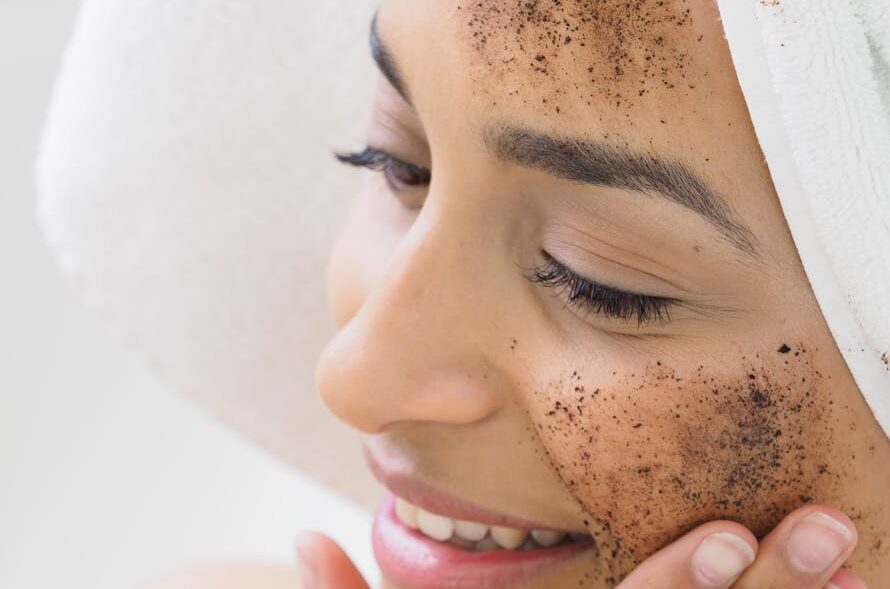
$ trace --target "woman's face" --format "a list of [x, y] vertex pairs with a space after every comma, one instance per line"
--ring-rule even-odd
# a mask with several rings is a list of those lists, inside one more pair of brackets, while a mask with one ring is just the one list
[[[594, 536], [595, 545], [522, 581], [531, 587], [607, 586], [646, 556], [690, 527], [715, 518], [734, 518], [762, 534], [798, 504], [838, 497], [850, 444], [841, 437], [862, 403], [809, 289], [750, 123], [713, 2], [538, 0], [533, 2], [388, 0], [377, 15], [375, 56], [382, 71], [366, 150], [345, 159], [377, 169], [358, 197], [330, 264], [330, 302], [339, 331], [320, 362], [317, 385], [337, 416], [363, 432], [369, 460], [392, 490], [422, 505], [474, 505], [507, 522]], [[413, 586], [410, 574], [383, 563], [390, 586]]]

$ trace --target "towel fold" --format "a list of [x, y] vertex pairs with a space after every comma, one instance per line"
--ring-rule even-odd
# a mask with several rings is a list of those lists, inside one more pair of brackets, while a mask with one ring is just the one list
[[890, 4], [884, 0], [718, 0], [722, 19], [743, 93], [795, 243], [824, 316], [857, 383], [881, 426], [890, 436]]

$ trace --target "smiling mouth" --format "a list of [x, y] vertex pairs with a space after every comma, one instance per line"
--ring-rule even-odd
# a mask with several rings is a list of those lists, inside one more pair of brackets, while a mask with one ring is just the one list
[[[372, 536], [375, 555], [386, 578], [402, 589], [511, 589], [536, 580], [549, 587], [552, 583], [544, 584], [545, 577], [558, 571], [560, 567], [597, 550], [591, 536], [548, 530], [532, 530], [487, 524], [438, 515], [421, 509], [392, 495], [382, 506], [375, 519]], [[553, 545], [546, 548], [536, 537]], [[479, 539], [470, 541], [466, 536]]]
[[386, 578], [403, 589], [511, 589], [537, 579], [541, 580], [580, 558], [595, 558], [596, 545], [591, 535], [574, 530], [559, 530], [531, 521], [492, 511], [451, 495], [416, 478], [412, 466], [396, 453], [385, 452], [365, 446], [366, 459], [375, 477], [392, 492], [375, 517], [372, 536], [375, 555]]
[[409, 528], [418, 531], [429, 539], [449, 544], [457, 548], [473, 552], [487, 552], [497, 550], [522, 551], [533, 551], [553, 548], [569, 542], [591, 541], [588, 535], [548, 529], [526, 529], [507, 526], [491, 525], [481, 522], [453, 518], [424, 510], [402, 498], [395, 497], [395, 513], [400, 523]]

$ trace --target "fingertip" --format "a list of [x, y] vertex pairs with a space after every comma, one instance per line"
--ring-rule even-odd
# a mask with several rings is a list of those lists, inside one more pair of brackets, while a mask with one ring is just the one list
[[299, 550], [303, 547], [308, 547], [314, 544], [319, 537], [323, 537], [323, 535], [317, 532], [311, 531], [304, 531], [295, 536], [294, 543], [295, 549]]
[[341, 556], [346, 556], [346, 553], [339, 543], [328, 535], [319, 531], [309, 530], [300, 533], [295, 539], [295, 545], [299, 550], [301, 546], [312, 551], [314, 554], [327, 556], [332, 555]]
[[300, 533], [294, 541], [297, 563], [307, 587], [320, 587], [330, 575], [331, 570], [338, 570], [345, 565], [351, 565], [349, 558], [340, 546], [330, 537], [320, 532], [311, 530]]
[[850, 532], [852, 539], [852, 546], [858, 542], [858, 531], [855, 524], [851, 518], [842, 511], [832, 506], [820, 504], [811, 504], [798, 509], [794, 513], [794, 518], [796, 522], [804, 519], [811, 514], [818, 512], [830, 518], [845, 528]]
[[628, 589], [642, 587], [691, 587], [715, 589], [723, 589], [730, 586], [738, 576], [744, 572], [756, 558], [759, 547], [757, 539], [745, 526], [733, 521], [719, 520], [705, 523], [693, 529], [652, 555], [626, 578], [620, 587]]
[[303, 565], [314, 561], [318, 548], [325, 536], [317, 532], [309, 531], [304, 531], [295, 537], [293, 545], [296, 557], [299, 564]]
[[692, 576], [698, 587], [717, 588], [729, 587], [756, 560], [756, 540], [752, 546], [751, 534], [740, 533], [739, 526], [718, 525], [712, 529], [704, 531], [707, 535], [700, 541], [691, 558], [691, 570]]
[[295, 550], [299, 567], [303, 576], [305, 588], [314, 589], [331, 588], [342, 589], [367, 589], [367, 586], [358, 570], [347, 554], [339, 544], [327, 535], [314, 531], [308, 531], [302, 533], [295, 538]]
[[851, 519], [840, 510], [827, 505], [813, 504], [796, 510], [785, 520], [777, 531], [775, 538], [777, 546], [784, 545], [784, 557], [791, 571], [796, 575], [806, 575], [829, 574], [844, 562], [854, 549], [858, 540], [856, 528]]
[[744, 541], [751, 549], [756, 556], [759, 549], [759, 542], [755, 535], [747, 528], [743, 525], [730, 520], [716, 520], [703, 525], [695, 529], [692, 533], [697, 535], [700, 541], [709, 536], [720, 533], [731, 534]]
[[826, 587], [826, 589], [867, 589], [866, 585], [857, 574], [849, 570], [842, 569], [833, 576]]
[[301, 579], [305, 587], [317, 587], [319, 576], [319, 564], [322, 558], [320, 553], [324, 542], [327, 538], [318, 532], [308, 531], [300, 534], [294, 539], [294, 547], [297, 567], [298, 567]]

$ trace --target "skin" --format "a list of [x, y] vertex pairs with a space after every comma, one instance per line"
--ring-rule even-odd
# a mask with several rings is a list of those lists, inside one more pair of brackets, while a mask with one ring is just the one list
[[[330, 262], [330, 306], [339, 331], [320, 360], [316, 382], [327, 405], [358, 431], [369, 450], [397, 458], [418, 479], [472, 503], [554, 528], [593, 534], [600, 550], [536, 583], [533, 587], [612, 587], [622, 580], [621, 589], [694, 587], [689, 561], [703, 539], [716, 532], [732, 532], [758, 550], [757, 560], [732, 587], [821, 589], [829, 579], [844, 589], [886, 586], [890, 580], [890, 516], [886, 504], [890, 445], [856, 388], [813, 297], [752, 129], [713, 3], [703, 0], [628, 3], [609, 0], [518, 3], [386, 0], [379, 11], [378, 25], [400, 88], [381, 77], [367, 142], [413, 165], [434, 170], [430, 186], [394, 186], [375, 173], [359, 195]], [[491, 130], [520, 126], [553, 136], [629, 150], [634, 154], [682, 163], [724, 200], [737, 232], [731, 232], [674, 203], [613, 188], [568, 181], [497, 157]], [[299, 545], [302, 573], [262, 567], [202, 569], [175, 578], [159, 587], [307, 586], [316, 589], [367, 589], [356, 569], [332, 541], [314, 535]], [[667, 322], [606, 317], [570, 303], [563, 290], [528, 279], [545, 261], [544, 250], [582, 276], [628, 291], [677, 299]], [[789, 569], [786, 547], [793, 530], [817, 509], [858, 533], [858, 538], [824, 574], [802, 576]]]
[[[403, 85], [401, 92], [382, 79], [367, 142], [410, 164], [434, 171], [430, 186], [392, 186], [381, 173], [372, 176], [357, 199], [330, 263], [330, 304], [339, 331], [319, 362], [317, 381], [324, 400], [339, 417], [363, 433], [370, 450], [397, 456], [419, 479], [468, 501], [557, 529], [588, 532], [598, 540], [599, 553], [540, 586], [612, 587], [651, 554], [707, 520], [733, 519], [761, 538], [795, 508], [814, 502], [832, 504], [854, 517], [861, 541], [847, 564], [874, 587], [890, 580], [890, 514], [885, 503], [890, 445], [869, 411], [837, 350], [804, 274], [745, 108], [712, 2], [641, 3], [640, 15], [601, 0], [599, 21], [583, 21], [579, 2], [538, 2], [542, 10], [523, 10], [499, 2], [457, 3], [441, 0], [389, 0], [379, 9], [378, 28]], [[750, 238], [749, 247], [679, 204], [618, 189], [581, 184], [499, 159], [491, 150], [490, 130], [507, 126], [613, 146], [682, 164], [712, 187]], [[581, 276], [628, 291], [677, 299], [668, 321], [639, 322], [599, 315], [572, 304], [561, 290], [528, 279], [530, 271], [545, 264], [544, 250]]]

